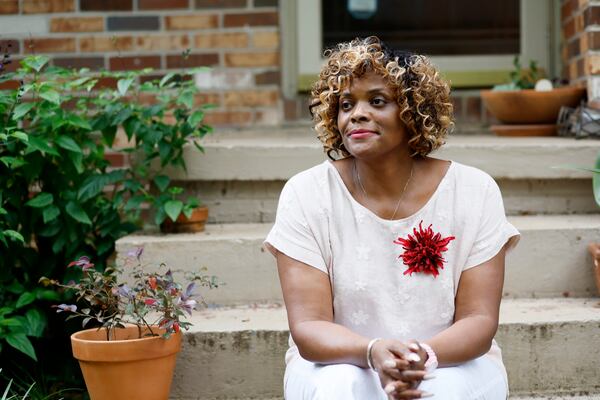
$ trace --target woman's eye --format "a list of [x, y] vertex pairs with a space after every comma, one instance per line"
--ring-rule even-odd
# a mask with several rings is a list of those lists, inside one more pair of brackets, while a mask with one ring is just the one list
[[385, 100], [382, 98], [375, 98], [371, 101], [373, 105], [381, 105], [385, 104]]
[[347, 110], [351, 109], [352, 105], [352, 103], [348, 101], [342, 101], [340, 106], [342, 110]]

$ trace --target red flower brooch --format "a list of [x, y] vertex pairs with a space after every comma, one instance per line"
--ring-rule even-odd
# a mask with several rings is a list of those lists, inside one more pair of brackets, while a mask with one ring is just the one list
[[427, 229], [422, 228], [423, 221], [421, 221], [418, 228], [413, 228], [414, 237], [410, 233], [407, 238], [399, 238], [394, 241], [395, 244], [401, 245], [405, 251], [398, 257], [403, 259], [403, 263], [409, 267], [404, 273], [404, 275], [419, 272], [432, 275], [436, 278], [439, 274], [439, 269], [443, 269], [443, 265], [446, 260], [442, 257], [442, 252], [448, 251], [447, 244], [456, 238], [453, 236], [442, 238], [440, 233], [434, 233], [431, 223]]

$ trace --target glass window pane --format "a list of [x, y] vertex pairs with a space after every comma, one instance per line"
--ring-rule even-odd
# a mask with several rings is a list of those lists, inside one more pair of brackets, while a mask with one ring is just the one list
[[[323, 48], [328, 48], [342, 41], [347, 41], [357, 37], [376, 35], [393, 47], [433, 55], [457, 55], [520, 54], [520, 13], [519, 0], [507, 0], [499, 2], [484, 2], [478, 0], [324, 0], [321, 2], [323, 21]], [[354, 6], [353, 14], [349, 10], [350, 5]], [[374, 10], [373, 14], [368, 17], [369, 10]], [[375, 2], [376, 8], [371, 8]]]

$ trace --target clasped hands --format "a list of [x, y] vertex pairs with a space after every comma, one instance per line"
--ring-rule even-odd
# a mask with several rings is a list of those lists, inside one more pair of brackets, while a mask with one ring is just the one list
[[432, 396], [432, 394], [418, 390], [418, 386], [422, 380], [431, 379], [433, 376], [427, 374], [425, 370], [425, 363], [427, 359], [427, 352], [415, 341], [404, 343], [397, 340], [383, 339], [374, 343], [371, 352], [373, 366], [379, 375], [381, 384], [387, 394], [389, 399], [418, 399]]

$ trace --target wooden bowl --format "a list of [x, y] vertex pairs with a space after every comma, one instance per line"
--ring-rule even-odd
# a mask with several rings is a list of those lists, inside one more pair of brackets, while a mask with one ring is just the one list
[[557, 128], [555, 124], [528, 124], [524, 125], [520, 124], [505, 124], [503, 125], [493, 125], [489, 127], [497, 136], [510, 136], [514, 137], [527, 136], [556, 136]]

